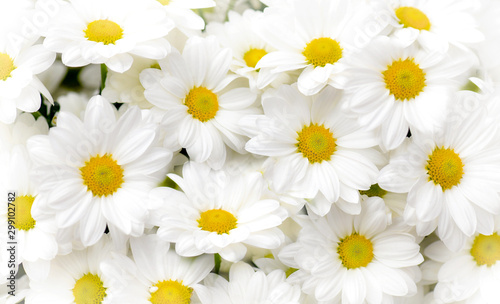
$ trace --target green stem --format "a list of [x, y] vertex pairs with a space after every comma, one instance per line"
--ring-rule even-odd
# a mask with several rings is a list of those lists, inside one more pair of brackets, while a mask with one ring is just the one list
[[221, 257], [217, 252], [214, 256], [215, 265], [214, 270], [216, 274], [219, 274], [221, 262]]
[[107, 68], [105, 64], [101, 64], [101, 81], [100, 94], [101, 94], [105, 86], [105, 82], [107, 75]]

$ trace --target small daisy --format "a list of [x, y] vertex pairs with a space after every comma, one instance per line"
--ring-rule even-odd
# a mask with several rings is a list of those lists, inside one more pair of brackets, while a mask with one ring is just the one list
[[267, 275], [260, 270], [255, 270], [249, 265], [243, 262], [239, 262], [232, 265], [229, 272], [229, 282], [221, 276], [211, 274], [204, 282], [209, 288], [217, 302], [223, 304], [300, 304], [299, 299], [301, 295], [300, 287], [297, 285], [291, 285], [285, 281], [285, 273], [280, 270], [275, 270]]
[[[207, 287], [203, 286], [201, 282], [210, 272], [214, 266], [214, 258], [211, 254], [193, 258], [180, 257], [170, 248], [169, 243], [159, 239], [156, 234], [142, 236], [138, 238], [131, 238], [130, 243], [133, 260], [118, 260], [115, 268], [120, 269], [127, 272], [127, 276], [132, 276], [135, 280], [128, 282], [132, 283], [121, 296], [127, 301], [119, 303], [141, 304], [192, 303], [192, 304], [211, 303], [211, 296]], [[120, 280], [121, 273], [117, 271], [115, 280]]]
[[60, 7], [60, 11], [49, 28], [43, 45], [50, 50], [62, 53], [62, 60], [65, 65], [72, 67], [78, 67], [90, 64], [105, 64], [110, 69], [117, 72], [123, 72], [129, 69], [133, 62], [133, 55], [154, 59], [163, 59], [170, 50], [170, 45], [165, 37], [174, 26], [172, 21], [168, 19], [166, 15], [151, 5], [140, 1], [124, 0], [72, 0]]
[[233, 262], [241, 260], [247, 251], [245, 244], [267, 249], [278, 248], [284, 241], [284, 234], [278, 227], [286, 217], [287, 213], [276, 200], [263, 197], [265, 185], [261, 175], [257, 173], [250, 173], [228, 179], [224, 172], [211, 170], [207, 165], [190, 162], [183, 166], [183, 178], [173, 174], [168, 175], [184, 192], [177, 191], [171, 188], [156, 188], [151, 193], [152, 197], [161, 202], [164, 215], [157, 234], [165, 240], [176, 243], [176, 252], [183, 256], [196, 256], [206, 253], [218, 253], [223, 259]]
[[55, 60], [55, 53], [46, 49], [41, 45], [37, 44], [33, 44], [18, 48], [5, 36], [0, 36], [0, 122], [10, 124], [14, 122], [17, 115], [18, 110], [29, 112], [35, 112], [40, 108], [41, 102], [41, 93], [52, 102], [52, 98], [49, 92], [36, 75], [41, 73], [49, 68]]
[[484, 40], [484, 34], [478, 29], [477, 20], [470, 13], [475, 10], [473, 1], [466, 1], [444, 0], [440, 1], [424, 0], [398, 0], [389, 2], [391, 7], [390, 13], [394, 23], [396, 23], [393, 35], [405, 45], [409, 45], [415, 41], [428, 50], [447, 52], [450, 44], [461, 47], [474, 44]]
[[297, 81], [299, 91], [306, 95], [312, 95], [318, 93], [327, 83], [341, 89], [342, 81], [338, 77], [343, 71], [345, 62], [353, 52], [357, 50], [354, 39], [357, 33], [370, 15], [370, 11], [365, 3], [350, 1], [335, 1], [317, 0], [309, 1], [293, 0], [290, 8], [284, 9], [265, 9], [263, 20], [257, 28], [259, 33], [268, 44], [278, 51], [271, 52], [260, 59], [255, 68], [272, 68], [271, 73], [277, 73], [302, 70]]
[[169, 19], [173, 20], [176, 28], [177, 28], [188, 36], [193, 36], [205, 28], [205, 20], [195, 13], [196, 9], [210, 8], [216, 5], [215, 1], [211, 0], [154, 0], [157, 2], [157, 6], [162, 6]]
[[443, 242], [439, 241], [432, 244], [425, 249], [424, 254], [430, 258], [437, 275], [437, 284], [434, 290], [434, 297], [443, 303], [454, 303], [460, 301], [464, 301], [464, 303], [477, 303], [492, 304], [497, 303], [500, 296], [500, 260], [500, 223], [497, 218], [494, 233], [486, 235], [477, 233], [467, 239], [465, 247], [460, 251], [455, 253], [446, 248]]
[[378, 169], [366, 155], [370, 153], [371, 147], [379, 143], [371, 132], [360, 131], [356, 121], [347, 117], [340, 109], [341, 92], [329, 86], [316, 96], [308, 97], [302, 95], [295, 86], [283, 85], [276, 91], [264, 95], [262, 99], [264, 115], [247, 116], [242, 122], [243, 127], [255, 130], [255, 134], [246, 145], [247, 152], [278, 158], [272, 170], [274, 170], [273, 189], [281, 194], [284, 189], [299, 188], [302, 197], [311, 198], [321, 193], [326, 199], [314, 204], [308, 203], [307, 205], [315, 214], [324, 215], [329, 211], [331, 204], [337, 201], [339, 197], [354, 204], [359, 202], [359, 190], [368, 190], [378, 174]]
[[33, 207], [35, 214], [49, 214], [54, 215], [59, 228], [74, 229], [74, 236], [81, 240], [84, 246], [92, 245], [101, 238], [107, 224], [115, 241], [115, 233], [137, 236], [142, 235], [148, 211], [144, 200], [150, 190], [163, 180], [167, 165], [172, 158], [172, 154], [157, 145], [157, 125], [142, 120], [140, 111], [136, 106], [129, 109], [118, 119], [116, 111], [102, 96], [95, 96], [89, 102], [82, 122], [76, 116], [68, 112], [60, 112], [57, 119], [57, 127], [51, 128], [49, 135], [33, 136], [28, 142], [28, 148], [35, 165], [34, 174], [41, 181], [39, 191], [47, 198], [45, 203]]
[[160, 109], [166, 112], [161, 125], [168, 131], [165, 140], [165, 144], [175, 146], [179, 149], [186, 148], [189, 157], [196, 162], [207, 162], [213, 169], [220, 169], [226, 158], [226, 146], [243, 154], [246, 137], [242, 136], [238, 124], [239, 119], [246, 114], [256, 113], [257, 109], [252, 107], [257, 97], [246, 87], [227, 86], [238, 76], [228, 74], [232, 58], [231, 51], [227, 49], [221, 49], [214, 36], [207, 38], [193, 37], [188, 40], [182, 54], [174, 52], [167, 57], [165, 61], [160, 62], [162, 77], [158, 77], [156, 69], [147, 69], [140, 74], [141, 82], [145, 89], [144, 95], [148, 101]]
[[420, 236], [429, 235], [437, 226], [439, 238], [453, 251], [461, 249], [467, 238], [478, 232], [485, 234], [492, 234], [494, 215], [500, 214], [500, 198], [498, 191], [500, 184], [500, 157], [498, 141], [498, 125], [480, 109], [470, 114], [464, 121], [456, 123], [452, 121], [447, 123], [443, 132], [432, 137], [412, 134], [412, 143], [391, 159], [389, 164], [381, 170], [378, 182], [383, 189], [399, 193], [408, 193], [408, 199], [404, 214], [405, 221], [409, 224], [416, 226], [417, 232]]
[[72, 304], [101, 303], [105, 304], [110, 303], [117, 303], [112, 300], [119, 299], [125, 286], [121, 285], [108, 274], [102, 263], [114, 255], [125, 255], [122, 253], [112, 251], [112, 244], [109, 236], [107, 235], [94, 245], [84, 250], [75, 251], [67, 255], [58, 256], [51, 261], [50, 272], [46, 280], [30, 280], [30, 287], [31, 289], [26, 297], [26, 303], [49, 303]]
[[419, 247], [413, 236], [395, 226], [389, 226], [385, 208], [383, 201], [374, 197], [362, 202], [362, 210], [360, 215], [353, 216], [345, 213], [334, 207], [326, 216], [305, 223], [298, 237], [297, 242], [287, 246], [280, 252], [279, 257], [285, 264], [298, 269], [298, 273], [302, 272], [306, 277], [301, 289], [307, 294], [312, 295], [319, 301], [326, 301], [330, 303], [392, 303], [394, 298], [410, 296], [416, 293], [416, 281], [419, 276], [419, 270], [417, 266], [423, 259], [419, 251]]
[[471, 57], [463, 56], [442, 55], [421, 50], [414, 45], [404, 48], [399, 42], [386, 37], [382, 37], [375, 40], [350, 63], [351, 67], [345, 88], [349, 97], [346, 106], [360, 116], [359, 120], [362, 125], [370, 129], [379, 128], [382, 145], [386, 149], [394, 149], [402, 143], [408, 132], [409, 127], [411, 131], [430, 132], [434, 131], [440, 126], [449, 101], [451, 92], [458, 89], [461, 84], [460, 78], [472, 65]]
[[261, 11], [247, 10], [241, 15], [231, 10], [228, 14], [229, 21], [223, 24], [214, 22], [207, 25], [206, 33], [216, 36], [223, 46], [232, 49], [233, 53], [233, 61], [231, 65], [231, 70], [237, 74], [247, 78], [249, 81], [249, 86], [253, 89], [262, 88], [277, 78], [281, 75], [286, 75], [288, 74], [268, 73], [260, 73], [260, 69], [255, 68], [261, 58], [270, 52], [275, 50], [259, 36], [255, 25], [263, 15]]

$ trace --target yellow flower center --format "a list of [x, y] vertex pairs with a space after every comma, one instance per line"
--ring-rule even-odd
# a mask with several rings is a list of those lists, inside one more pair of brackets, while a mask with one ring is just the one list
[[187, 112], [200, 121], [205, 122], [215, 117], [218, 111], [219, 107], [218, 100], [218, 96], [210, 90], [203, 87], [193, 87], [188, 94], [185, 99], [185, 104], [188, 108]]
[[313, 65], [316, 67], [323, 67], [327, 64], [333, 64], [339, 60], [342, 56], [342, 49], [337, 41], [327, 37], [323, 37], [314, 39], [307, 44], [303, 52], [304, 57], [305, 56], [308, 63]]
[[486, 265], [489, 267], [493, 265], [500, 260], [500, 236], [496, 232], [491, 235], [484, 235], [480, 234], [476, 237], [474, 241], [470, 252], [476, 262], [478, 266]]
[[103, 285], [103, 283], [98, 275], [87, 273], [77, 280], [73, 289], [73, 293], [75, 300], [75, 304], [97, 304], [101, 303], [106, 296], [106, 289]]
[[453, 149], [441, 147], [442, 148], [435, 148], [428, 159], [426, 168], [430, 181], [433, 181], [435, 185], [439, 184], [444, 192], [444, 191], [453, 187], [460, 183], [463, 173], [463, 164], [459, 156]]
[[36, 223], [31, 214], [31, 209], [35, 198], [29, 195], [27, 196], [18, 196], [13, 203], [15, 209], [14, 222], [14, 226], [19, 230], [23, 230], [27, 231], [35, 227]]
[[308, 159], [310, 163], [321, 162], [325, 160], [330, 160], [331, 157], [336, 150], [336, 140], [330, 130], [325, 128], [323, 125], [319, 126], [315, 124], [311, 124], [310, 126], [304, 126], [302, 130], [298, 134], [297, 142], [298, 152], [302, 153], [304, 157]]
[[84, 166], [80, 168], [81, 173], [83, 180], [83, 184], [87, 186], [89, 191], [91, 191], [94, 196], [107, 196], [112, 194], [120, 188], [123, 182], [123, 169], [112, 157], [112, 155], [106, 154], [102, 156], [97, 155], [86, 162]]
[[166, 281], [161, 281], [152, 286], [159, 288], [156, 291], [151, 293], [151, 297], [149, 301], [154, 304], [187, 304], [191, 303], [191, 296], [193, 289], [182, 284], [176, 281], [170, 280]]
[[250, 67], [255, 68], [255, 67], [260, 59], [268, 53], [263, 49], [252, 48], [244, 54], [243, 59], [244, 59], [247, 66]]
[[0, 80], [4, 81], [8, 78], [11, 77], [11, 73], [15, 68], [13, 59], [7, 54], [3, 53], [0, 53]]
[[112, 21], [108, 20], [97, 20], [89, 23], [86, 30], [84, 30], [85, 36], [88, 40], [96, 42], [101, 42], [106, 45], [111, 44], [115, 44], [115, 42], [123, 37], [123, 29], [116, 23]]
[[427, 16], [423, 12], [416, 8], [412, 7], [400, 7], [395, 10], [396, 15], [399, 20], [400, 24], [401, 24], [405, 27], [411, 27], [420, 30], [429, 30], [431, 25], [429, 20]]
[[170, 2], [170, 0], [157, 0], [159, 3], [165, 6], [169, 4]]
[[366, 267], [372, 260], [374, 256], [373, 251], [373, 246], [370, 240], [367, 239], [363, 236], [356, 233], [346, 237], [340, 241], [337, 251], [344, 267], [350, 269], [362, 267]]
[[387, 193], [387, 191], [383, 189], [377, 184], [373, 184], [368, 190], [360, 191], [360, 194], [365, 195], [366, 195], [369, 197], [378, 197], [383, 198]]
[[395, 61], [381, 74], [383, 74], [386, 87], [397, 100], [405, 100], [414, 98], [422, 92], [425, 85], [425, 72], [420, 68], [418, 64], [415, 64], [413, 58], [409, 59]]
[[203, 230], [213, 232], [217, 232], [217, 234], [228, 234], [232, 229], [236, 228], [237, 224], [237, 220], [234, 215], [227, 211], [220, 209], [213, 209], [201, 213], [200, 217], [197, 221], [199, 225], [198, 226]]

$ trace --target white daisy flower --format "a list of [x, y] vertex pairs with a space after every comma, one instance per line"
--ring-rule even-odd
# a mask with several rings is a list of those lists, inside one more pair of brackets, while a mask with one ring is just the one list
[[299, 188], [302, 197], [311, 198], [320, 193], [327, 199], [314, 203], [308, 202], [307, 206], [316, 214], [323, 215], [329, 211], [331, 204], [337, 201], [339, 197], [353, 204], [359, 203], [359, 190], [367, 190], [375, 181], [378, 169], [366, 155], [378, 142], [371, 132], [360, 131], [356, 121], [347, 117], [340, 109], [341, 92], [331, 87], [326, 87], [320, 94], [310, 97], [303, 96], [294, 86], [283, 85], [278, 90], [264, 95], [262, 99], [264, 115], [247, 116], [241, 123], [245, 128], [255, 130], [251, 140], [245, 145], [248, 152], [278, 158], [273, 168], [274, 172], [273, 189], [279, 193], [291, 187]]
[[187, 35], [192, 36], [205, 28], [205, 20], [195, 13], [196, 9], [210, 8], [216, 6], [216, 2], [212, 0], [156, 0], [158, 6], [162, 6], [168, 18], [174, 21], [175, 27]]
[[[116, 261], [115, 268], [125, 270], [128, 276], [132, 276], [134, 279], [122, 295], [126, 300], [120, 303], [140, 304], [187, 303], [197, 304], [204, 303], [211, 303], [211, 295], [207, 287], [203, 286], [201, 282], [210, 272], [214, 266], [214, 258], [211, 254], [193, 258], [180, 257], [170, 248], [169, 243], [160, 240], [155, 233], [153, 235], [145, 235], [139, 238], [131, 238], [130, 242], [131, 250], [134, 262], [122, 259]], [[122, 273], [116, 272], [116, 280], [121, 279]]]
[[155, 6], [140, 1], [126, 0], [93, 0], [89, 1], [77, 0], [72, 0], [62, 6], [59, 13], [48, 30], [44, 44], [48, 49], [62, 54], [62, 60], [65, 65], [72, 67], [77, 67], [89, 64], [105, 64], [110, 69], [117, 72], [123, 72], [129, 69], [134, 61], [132, 55], [153, 59], [163, 59], [170, 50], [170, 45], [165, 37], [174, 26], [172, 21], [168, 19], [164, 13], [157, 10]]
[[452, 252], [440, 241], [433, 243], [425, 249], [424, 254], [430, 258], [436, 273], [437, 284], [434, 290], [434, 297], [442, 303], [454, 303], [459, 301], [463, 301], [468, 304], [477, 303], [492, 304], [497, 303], [500, 296], [500, 261], [500, 224], [498, 217], [493, 234], [486, 235], [477, 233], [467, 239], [466, 244], [463, 249], [456, 253]]
[[197, 162], [207, 162], [213, 169], [220, 169], [224, 163], [226, 156], [226, 146], [240, 153], [244, 152], [245, 137], [241, 135], [238, 122], [241, 117], [246, 114], [256, 113], [257, 109], [252, 107], [257, 96], [246, 87], [235, 88], [228, 85], [238, 76], [228, 74], [232, 57], [230, 49], [221, 49], [215, 37], [204, 38], [192, 37], [187, 42], [182, 55], [175, 52], [169, 55], [165, 61], [159, 62], [163, 73], [162, 77], [158, 77], [156, 69], [147, 69], [141, 73], [141, 82], [145, 89], [144, 95], [149, 102], [166, 112], [162, 125], [168, 132], [165, 139], [167, 145], [186, 148], [187, 152], [191, 159]]
[[247, 10], [241, 15], [231, 10], [228, 14], [228, 21], [223, 24], [212, 22], [207, 25], [206, 34], [215, 35], [223, 46], [232, 49], [233, 53], [233, 60], [231, 66], [231, 71], [248, 79], [250, 88], [254, 90], [258, 88], [262, 88], [280, 76], [283, 79], [282, 75], [288, 75], [285, 73], [259, 73], [260, 69], [255, 67], [261, 58], [270, 52], [275, 50], [259, 36], [257, 29], [254, 25], [262, 18], [263, 14], [261, 11]]
[[417, 265], [424, 261], [414, 237], [397, 226], [388, 226], [388, 219], [383, 201], [378, 198], [371, 198], [362, 202], [362, 210], [360, 215], [353, 216], [345, 213], [335, 207], [325, 216], [304, 224], [296, 243], [287, 246], [280, 252], [279, 257], [285, 264], [298, 269], [297, 273], [303, 272], [306, 277], [301, 289], [307, 294], [314, 295], [317, 300], [326, 303], [391, 303], [395, 297], [411, 296], [417, 292], [415, 282], [419, 280], [419, 270]]
[[498, 142], [498, 126], [480, 109], [472, 113], [464, 120], [458, 123], [448, 122], [443, 132], [432, 137], [412, 134], [412, 143], [397, 155], [390, 159], [390, 163], [381, 170], [378, 182], [383, 189], [400, 193], [408, 193], [408, 199], [404, 214], [405, 221], [411, 225], [415, 225], [417, 233], [421, 236], [429, 235], [438, 226], [437, 234], [450, 250], [459, 250], [464, 245], [466, 237], [470, 237], [476, 232], [491, 234], [493, 230], [493, 221], [494, 215], [500, 214], [500, 198], [498, 191], [500, 184], [500, 156]]
[[[257, 28], [259, 33], [266, 42], [278, 51], [271, 52], [260, 59], [255, 68], [272, 68], [271, 73], [278, 73], [297, 70], [302, 70], [297, 81], [300, 92], [306, 95], [312, 95], [317, 93], [327, 84], [342, 88], [342, 82], [338, 76], [344, 69], [344, 63], [357, 48], [354, 39], [361, 26], [365, 24], [370, 14], [367, 4], [355, 1], [335, 1], [317, 0], [309, 1], [293, 0], [290, 8], [266, 9], [264, 13], [265, 18]], [[262, 82], [261, 86], [267, 84]]]
[[26, 304], [46, 303], [75, 304], [92, 303], [100, 303], [104, 304], [120, 302], [121, 295], [125, 286], [120, 284], [111, 276], [107, 274], [107, 269], [102, 267], [102, 263], [114, 255], [123, 255], [123, 253], [112, 251], [112, 244], [109, 236], [107, 235], [94, 245], [86, 249], [72, 252], [66, 255], [58, 256], [51, 261], [50, 272], [47, 279], [39, 281], [35, 280], [30, 281], [30, 290], [26, 298]]
[[13, 123], [17, 115], [18, 110], [29, 112], [35, 112], [40, 108], [41, 102], [41, 93], [52, 102], [52, 98], [49, 92], [36, 75], [41, 73], [49, 68], [55, 60], [55, 53], [46, 49], [42, 45], [36, 44], [37, 45], [30, 44], [20, 48], [16, 47], [5, 35], [0, 37], [0, 122], [8, 124]]
[[375, 40], [354, 60], [350, 62], [351, 68], [345, 88], [349, 97], [345, 106], [360, 115], [359, 122], [365, 127], [369, 129], [379, 128], [382, 145], [385, 149], [393, 149], [399, 146], [405, 138], [409, 127], [412, 131], [432, 132], [441, 126], [443, 119], [443, 114], [447, 109], [451, 92], [458, 89], [461, 84], [459, 77], [463, 78], [464, 72], [473, 64], [468, 56], [456, 56], [431, 53], [421, 50], [415, 45], [405, 48], [397, 41], [384, 37]]
[[484, 36], [478, 28], [477, 21], [470, 13], [475, 10], [474, 1], [450, 0], [437, 1], [427, 0], [398, 0], [394, 1], [387, 1], [390, 5], [390, 13], [394, 23], [396, 24], [393, 34], [400, 41], [407, 46], [416, 41], [423, 47], [428, 50], [438, 51], [443, 53], [447, 51], [450, 44], [461, 47], [477, 43], [484, 40]]
[[249, 265], [243, 262], [239, 262], [232, 265], [229, 272], [229, 282], [222, 277], [214, 274], [210, 275], [204, 282], [210, 289], [217, 302], [223, 304], [252, 304], [256, 303], [265, 304], [298, 304], [301, 293], [299, 286], [290, 284], [285, 281], [285, 273], [280, 270], [276, 270], [267, 275], [263, 272], [259, 270], [255, 270]]
[[157, 188], [150, 193], [163, 207], [164, 216], [157, 234], [165, 240], [176, 243], [176, 252], [183, 256], [196, 256], [206, 253], [218, 253], [223, 259], [233, 262], [241, 260], [247, 251], [245, 244], [267, 249], [278, 248], [284, 241], [284, 234], [278, 227], [288, 215], [276, 200], [263, 197], [265, 185], [261, 175], [257, 173], [250, 173], [228, 179], [226, 174], [222, 171], [213, 171], [206, 165], [190, 162], [183, 166], [183, 178], [173, 174], [168, 175], [184, 192], [177, 191], [171, 188]]
[[51, 128], [49, 135], [33, 136], [28, 142], [28, 149], [33, 160], [37, 166], [34, 170], [35, 176], [41, 180], [39, 192], [46, 197], [46, 204], [35, 206], [32, 213], [54, 215], [59, 228], [74, 229], [73, 236], [81, 240], [84, 246], [92, 245], [100, 239], [107, 224], [114, 239], [121, 233], [134, 236], [142, 235], [148, 211], [144, 200], [150, 190], [163, 180], [167, 165], [173, 154], [157, 146], [156, 125], [142, 120], [140, 110], [135, 107], [128, 109], [121, 117], [117, 118], [116, 110], [101, 96], [95, 96], [89, 102], [82, 122], [74, 115], [67, 112], [60, 112], [57, 121], [57, 127]]

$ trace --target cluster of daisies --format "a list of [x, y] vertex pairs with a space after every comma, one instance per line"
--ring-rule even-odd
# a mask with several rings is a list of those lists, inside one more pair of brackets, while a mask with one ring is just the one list
[[[500, 294], [500, 21], [500, 2], [493, 0], [1, 0], [0, 11], [0, 303], [119, 304], [216, 304], [499, 304]], [[14, 268], [17, 274], [14, 286], [9, 276]], [[8, 196], [14, 194], [15, 201], [9, 205]], [[8, 237], [15, 227], [15, 240]]]

